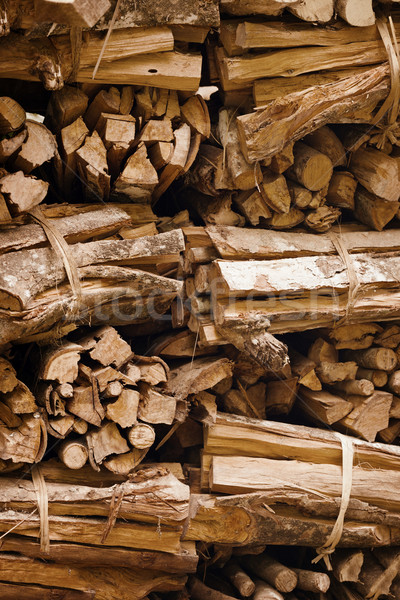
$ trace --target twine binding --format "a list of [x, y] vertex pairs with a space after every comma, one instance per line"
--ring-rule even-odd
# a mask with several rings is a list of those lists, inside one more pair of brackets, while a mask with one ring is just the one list
[[50, 548], [49, 522], [48, 515], [48, 498], [47, 487], [39, 465], [34, 465], [31, 470], [32, 479], [36, 493], [38, 510], [40, 521], [40, 549], [42, 554], [50, 554]]
[[323, 559], [328, 570], [332, 570], [330, 556], [334, 551], [341, 538], [343, 531], [345, 514], [350, 500], [352, 484], [354, 449], [353, 443], [350, 437], [334, 432], [340, 441], [342, 449], [342, 485], [341, 502], [338, 516], [331, 532], [324, 545], [316, 549], [317, 555], [312, 561], [313, 565]]
[[47, 237], [52, 248], [58, 256], [62, 259], [67, 276], [69, 282], [73, 293], [74, 300], [74, 304], [72, 308], [72, 312], [78, 312], [82, 299], [82, 291], [78, 269], [75, 261], [71, 253], [68, 245], [64, 238], [53, 224], [46, 218], [41, 209], [40, 206], [36, 206], [28, 213], [35, 221], [41, 225]]
[[333, 232], [328, 232], [328, 235], [339, 256], [345, 265], [347, 270], [349, 282], [349, 286], [346, 310], [345, 314], [335, 325], [340, 325], [349, 320], [351, 316], [360, 292], [361, 286], [358, 279], [356, 271], [354, 267], [354, 263], [349, 253], [344, 240], [341, 236]]

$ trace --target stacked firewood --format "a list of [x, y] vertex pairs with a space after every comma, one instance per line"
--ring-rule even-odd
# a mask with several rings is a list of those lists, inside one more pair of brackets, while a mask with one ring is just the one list
[[[42, 350], [36, 360], [40, 365], [37, 383], [33, 388], [37, 402], [25, 384], [19, 383], [15, 391], [4, 395], [4, 419], [0, 457], [3, 461], [2, 470], [14, 469], [24, 463], [38, 463], [47, 449], [50, 453], [54, 448], [63, 464], [72, 469], [80, 469], [88, 462], [98, 472], [102, 466], [116, 474], [127, 475], [140, 464], [155, 441], [161, 425], [173, 425], [170, 434], [175, 432], [184, 447], [202, 444], [201, 425], [188, 418], [190, 410], [199, 422], [215, 422], [217, 409], [216, 396], [204, 391], [221, 383], [227, 390], [231, 384], [233, 363], [226, 357], [202, 356], [201, 348], [196, 359], [172, 369], [159, 356], [142, 356], [135, 354], [128, 343], [111, 326], [105, 326], [73, 341], [64, 341]], [[177, 359], [193, 355], [194, 337], [181, 334], [157, 341], [157, 348], [163, 354]], [[19, 414], [34, 413], [36, 430], [20, 431]], [[48, 434], [57, 440], [55, 444], [41, 440]], [[15, 374], [10, 364], [4, 360], [5, 372]], [[18, 448], [24, 438], [23, 449]], [[25, 389], [26, 400], [21, 397]]]
[[399, 316], [397, 283], [398, 253], [398, 233], [396, 229], [379, 232], [366, 232], [363, 228], [348, 225], [330, 234], [288, 233], [230, 227], [183, 228], [186, 240], [184, 268], [187, 274], [185, 285], [191, 311], [186, 317], [190, 330], [199, 332], [200, 341], [206, 344], [235, 343], [235, 332], [239, 336], [246, 334], [241, 325], [246, 324], [248, 333], [266, 329], [272, 334], [336, 326], [343, 319], [357, 323], [394, 319]]
[[125, 600], [139, 600], [153, 590], [168, 591], [183, 588], [188, 574], [196, 571], [197, 559], [194, 543], [180, 541], [189, 506], [189, 488], [162, 465], [142, 469], [128, 480], [106, 472], [98, 474], [88, 466], [76, 471], [72, 471], [51, 460], [37, 467], [45, 485], [48, 516], [37, 510], [37, 488], [28, 472], [25, 478], [2, 477], [1, 493], [0, 530], [3, 534], [0, 565], [0, 589], [2, 598], [64, 598], [74, 600], [92, 598], [110, 600], [115, 596], [115, 586], [118, 586], [118, 597]]
[[111, 199], [115, 202], [151, 203], [157, 200], [176, 178], [186, 172], [194, 161], [201, 141], [211, 133], [207, 106], [200, 95], [191, 95], [180, 104], [177, 91], [145, 87], [134, 92], [131, 86], [100, 89], [91, 100], [81, 89], [65, 85], [62, 90], [53, 93], [47, 108], [45, 124], [27, 118], [24, 109], [10, 97], [0, 97], [0, 120], [2, 140], [0, 144], [0, 161], [6, 168], [1, 171], [1, 222], [31, 210], [45, 198], [50, 184], [33, 176], [42, 165], [52, 161], [55, 183], [61, 197], [68, 200], [72, 193], [93, 202]]
[[278, 230], [290, 229], [300, 225], [309, 230], [319, 233], [327, 231], [341, 215], [350, 216], [376, 230], [381, 230], [399, 213], [398, 168], [398, 146], [392, 148], [390, 141], [384, 151], [375, 147], [377, 136], [351, 126], [334, 131], [326, 125], [303, 137], [301, 141], [288, 143], [283, 150], [263, 159], [259, 155], [256, 162], [248, 161], [243, 154], [240, 142], [240, 132], [235, 119], [236, 108], [222, 108], [219, 113], [219, 145], [202, 144], [196, 162], [186, 178], [188, 185], [192, 186], [190, 198], [185, 204], [208, 225], [241, 225], [245, 222], [249, 225]]
[[0, 356], [0, 472], [7, 469], [12, 470], [21, 466], [21, 463], [28, 462], [32, 463], [41, 461], [45, 453], [47, 445], [47, 433], [44, 419], [39, 411], [39, 407], [34, 396], [28, 386], [17, 378], [16, 372], [11, 363], [4, 358]]
[[[398, 582], [397, 575], [400, 561], [399, 548], [367, 550], [348, 549], [336, 551], [332, 556], [332, 570], [328, 575], [324, 570], [323, 565], [310, 569], [309, 557], [302, 547], [296, 555], [284, 548], [278, 555], [284, 557], [277, 560], [271, 547], [265, 553], [265, 546], [254, 547], [249, 551], [239, 548], [231, 549], [209, 545], [201, 549], [205, 558], [197, 577], [192, 576], [188, 582], [186, 598], [196, 600], [207, 598], [211, 600], [230, 600], [234, 598], [252, 598], [252, 600], [282, 600], [286, 598], [295, 599], [329, 597], [341, 599], [355, 597], [359, 598], [398, 597]], [[199, 578], [204, 571], [205, 577]]]
[[[399, 213], [399, 194], [396, 184], [398, 172], [398, 127], [395, 122], [383, 119], [389, 105], [378, 114], [377, 106], [388, 96], [390, 89], [390, 72], [387, 61], [390, 43], [382, 28], [390, 27], [388, 22], [376, 24], [371, 2], [305, 2], [300, 5], [296, 2], [244, 2], [231, 0], [221, 3], [221, 11], [227, 15], [221, 22], [219, 37], [206, 43], [211, 81], [222, 88], [222, 104], [217, 121], [214, 138], [219, 145], [203, 144], [194, 168], [189, 175], [188, 182], [194, 189], [191, 200], [192, 208], [207, 224], [238, 225], [241, 216], [250, 225], [282, 230], [301, 225], [315, 232], [326, 232], [342, 213], [345, 218], [354, 217], [371, 228], [381, 230]], [[307, 24], [288, 16], [272, 21], [287, 7], [297, 17], [314, 23]], [[398, 15], [393, 13], [393, 35], [398, 36]], [[334, 10], [344, 21], [331, 22]], [[316, 27], [315, 21], [329, 25]]]
[[[197, 91], [201, 77], [202, 59], [198, 44], [203, 43], [210, 28], [219, 26], [219, 3], [215, 0], [205, 3], [195, 0], [178, 7], [173, 1], [157, 0], [151, 4], [143, 0], [133, 4], [128, 0], [120, 2], [104, 0], [87, 3], [77, 0], [67, 3], [56, 3], [46, 0], [17, 0], [1, 7], [0, 77], [27, 80], [40, 80], [48, 90], [60, 90], [66, 82], [147, 85], [182, 91]], [[107, 30], [111, 33], [105, 41]]]

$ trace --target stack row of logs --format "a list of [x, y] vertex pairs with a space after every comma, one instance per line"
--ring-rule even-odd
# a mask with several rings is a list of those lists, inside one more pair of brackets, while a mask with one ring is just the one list
[[305, 136], [301, 141], [288, 143], [283, 150], [256, 162], [247, 162], [240, 145], [240, 137], [235, 115], [237, 109], [223, 107], [219, 113], [217, 145], [202, 144], [196, 161], [186, 180], [191, 187], [189, 202], [186, 189], [183, 200], [205, 224], [234, 226], [244, 224], [278, 230], [290, 229], [301, 225], [307, 229], [318, 233], [327, 231], [341, 216], [352, 217], [371, 228], [381, 231], [399, 212], [398, 169], [398, 147], [389, 143], [383, 151], [371, 145], [378, 138], [370, 133], [366, 134], [352, 126], [337, 130], [337, 134], [326, 125]]
[[[121, 598], [139, 599], [152, 591], [182, 590], [177, 598], [199, 598], [209, 587], [233, 598], [238, 595], [220, 587], [220, 573], [212, 573], [213, 565], [223, 568], [222, 576], [232, 582], [239, 566], [258, 587], [253, 598], [279, 600], [283, 591], [301, 598], [302, 580], [298, 572], [291, 590], [283, 590], [261, 573], [262, 565], [271, 559], [261, 553], [267, 545], [319, 548], [325, 544], [341, 506], [342, 474], [342, 444], [335, 431], [264, 420], [284, 403], [287, 386], [293, 399], [301, 383], [295, 407], [308, 403], [309, 382], [325, 381], [324, 375], [341, 374], [357, 367], [354, 361], [337, 363], [337, 350], [350, 353], [346, 358], [359, 360], [361, 378], [341, 382], [366, 388], [370, 377], [391, 371], [390, 379], [395, 380], [394, 349], [398, 347], [399, 327], [370, 324], [344, 325], [333, 330], [327, 342], [327, 332], [318, 331], [307, 358], [290, 350], [290, 358], [280, 378], [276, 370], [263, 367], [245, 351], [228, 346], [216, 355], [199, 345], [195, 335], [185, 330], [152, 339], [146, 356], [135, 354], [114, 328], [107, 326], [40, 351], [39, 359], [32, 355], [23, 370], [25, 377], [32, 371], [38, 378], [34, 397], [7, 362], [3, 360], [1, 426], [2, 471], [0, 529], [2, 536], [0, 574], [5, 598], [25, 598], [20, 589], [51, 594], [48, 585], [81, 593], [64, 598], [112, 598], [111, 581], [118, 581]], [[382, 418], [381, 398], [391, 399], [395, 411], [396, 398], [381, 389], [372, 393], [361, 420], [368, 430], [350, 430], [354, 452], [351, 495], [338, 547], [365, 548], [400, 545], [400, 506], [398, 498], [400, 447], [363, 440]], [[387, 594], [398, 569], [398, 550], [387, 551], [388, 565], [380, 561], [385, 552], [336, 551], [331, 559], [336, 568], [355, 569], [358, 593], [367, 598], [372, 593]], [[46, 455], [26, 455], [30, 442], [27, 431], [16, 423], [5, 424], [7, 418], [37, 421], [49, 436]], [[196, 573], [197, 557], [193, 542], [199, 542], [199, 556], [211, 557], [205, 581], [201, 569], [184, 590], [188, 575]], [[356, 399], [367, 400], [366, 396], [346, 396], [347, 392], [335, 381], [336, 402], [357, 407]], [[312, 368], [302, 380], [298, 371], [299, 357]], [[318, 575], [303, 575], [308, 579], [328, 582], [317, 566]], [[366, 573], [375, 565], [371, 579], [361, 569], [364, 560]], [[42, 511], [45, 492], [48, 517]], [[171, 365], [156, 357], [152, 353], [164, 356]], [[309, 560], [302, 565], [309, 573]], [[385, 383], [375, 379], [376, 388]], [[135, 337], [133, 347], [142, 343]], [[275, 549], [267, 553], [277, 558]]]
[[135, 92], [131, 86], [102, 88], [90, 98], [79, 88], [65, 85], [62, 90], [53, 93], [48, 104], [44, 123], [27, 118], [23, 107], [10, 97], [0, 97], [0, 132], [3, 138], [0, 144], [0, 162], [4, 167], [1, 173], [1, 222], [6, 222], [40, 204], [49, 192], [49, 182], [34, 177], [38, 169], [52, 161], [53, 173], [50, 181], [55, 180], [56, 190], [50, 190], [53, 194], [58, 190], [59, 198], [69, 199], [73, 195], [92, 202], [104, 201], [146, 203], [155, 202], [177, 177], [188, 171], [196, 156], [201, 140], [211, 133], [207, 106], [200, 95], [191, 95], [180, 105], [177, 91], [145, 87]]
[[[194, 542], [181, 542], [183, 526], [188, 515], [189, 499], [189, 488], [165, 467], [158, 465], [138, 471], [129, 480], [106, 472], [97, 473], [89, 466], [72, 472], [57, 461], [42, 462], [36, 469], [45, 485], [48, 516], [37, 510], [37, 488], [30, 473], [14, 478], [2, 477], [0, 524], [2, 535], [0, 570], [0, 591], [4, 599], [46, 599], [55, 597], [70, 600], [85, 600], [91, 598], [112, 600], [118, 587], [118, 597], [124, 600], [142, 599], [152, 590], [168, 591], [182, 588], [189, 573], [196, 571], [197, 557]], [[47, 527], [47, 540], [42, 531]]]
[[47, 90], [60, 90], [66, 82], [146, 85], [175, 90], [195, 92], [199, 86], [202, 68], [202, 58], [199, 45], [203, 43], [211, 27], [218, 27], [220, 21], [218, 1], [212, 0], [205, 5], [196, 0], [187, 5], [183, 4], [177, 9], [173, 2], [156, 1], [150, 7], [146, 1], [134, 4], [128, 1], [118, 3], [116, 12], [116, 0], [85, 3], [80, 0], [75, 0], [67, 5], [45, 1], [20, 0], [2, 6], [0, 40], [0, 77], [36, 81], [40, 80]]
[[333, 598], [342, 599], [351, 597], [374, 598], [385, 596], [397, 598], [399, 581], [397, 573], [400, 557], [398, 548], [386, 549], [377, 549], [372, 552], [365, 550], [339, 550], [332, 557], [332, 571], [329, 576], [323, 569], [322, 565], [313, 569], [297, 567], [309, 559], [303, 548], [295, 555], [279, 553], [285, 558], [281, 562], [274, 557], [271, 547], [267, 553], [264, 546], [253, 548], [248, 554], [245, 549], [235, 549], [207, 548], [209, 557], [200, 568], [200, 573], [205, 572], [204, 580], [191, 576], [188, 585], [189, 593], [187, 597], [196, 600], [207, 598], [211, 600], [228, 600], [234, 598], [250, 598], [254, 600], [277, 600], [302, 598]]
[[[232, 227], [209, 226], [205, 228], [184, 227], [186, 246], [183, 268], [186, 274], [185, 286], [190, 310], [186, 317], [190, 330], [197, 332], [202, 343], [219, 345], [225, 339], [234, 343], [235, 338], [266, 329], [273, 335], [323, 327], [332, 327], [344, 320], [357, 323], [396, 319], [399, 315], [397, 282], [398, 278], [398, 233], [396, 229], [374, 232], [350, 225], [338, 228], [331, 234], [314, 235], [301, 232], [280, 232]], [[244, 322], [248, 331], [242, 331]]]

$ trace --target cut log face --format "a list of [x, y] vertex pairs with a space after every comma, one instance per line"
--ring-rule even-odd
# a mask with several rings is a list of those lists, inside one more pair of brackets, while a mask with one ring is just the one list
[[126, 428], [135, 424], [137, 419], [137, 413], [140, 395], [136, 390], [124, 389], [120, 395], [117, 401], [111, 404], [108, 404], [106, 411], [106, 415], [108, 419], [113, 421], [122, 427]]
[[101, 0], [99, 2], [92, 0], [75, 0], [72, 2], [48, 0], [36, 0], [35, 5], [35, 17], [38, 21], [49, 22], [49, 13], [53, 22], [58, 23], [67, 24], [71, 26], [86, 27], [93, 27], [96, 23], [106, 12], [110, 6], [109, 0]]
[[294, 161], [293, 166], [288, 169], [287, 174], [290, 178], [301, 184], [306, 188], [312, 191], [318, 191], [325, 187], [329, 182], [333, 171], [333, 167], [331, 159], [327, 156], [299, 141], [294, 147]]
[[10, 210], [13, 215], [18, 215], [32, 209], [39, 204], [40, 204], [47, 194], [49, 185], [48, 183], [32, 176], [25, 176], [22, 170], [5, 176], [0, 179], [0, 191], [6, 200]]
[[138, 417], [143, 421], [153, 424], [163, 423], [166, 424], [172, 424], [175, 418], [176, 406], [176, 402], [175, 398], [160, 393], [154, 389], [151, 388], [146, 391], [139, 404], [138, 413]]
[[153, 191], [158, 183], [158, 176], [156, 171], [148, 158], [145, 144], [141, 144], [136, 151], [128, 160], [124, 169], [116, 181], [112, 191], [112, 196], [115, 198], [128, 200], [134, 202], [149, 202]]
[[352, 154], [350, 165], [350, 169], [360, 183], [370, 192], [383, 199], [388, 201], [397, 202], [400, 196], [397, 183], [398, 181], [398, 168], [397, 161], [393, 158], [378, 150], [370, 148], [366, 149], [361, 148]]
[[20, 104], [19, 104], [13, 99], [3, 95], [0, 99], [0, 133], [2, 136], [17, 131], [23, 127], [26, 119], [26, 115], [25, 111]]
[[89, 352], [90, 357], [106, 367], [112, 365], [119, 369], [132, 355], [132, 351], [128, 343], [122, 339], [114, 328], [105, 325], [104, 327], [96, 331], [90, 336], [81, 342], [82, 347]]
[[101, 464], [105, 458], [111, 454], [122, 454], [129, 451], [129, 447], [127, 444], [125, 439], [121, 436], [115, 423], [108, 423], [100, 428], [98, 431], [93, 431], [87, 434], [86, 438], [88, 442], [89, 447], [93, 449], [93, 453], [94, 459], [97, 464]]
[[60, 384], [70, 384], [74, 382], [78, 376], [78, 363], [80, 359], [82, 348], [80, 345], [66, 342], [60, 346], [53, 347], [48, 350], [43, 358], [40, 374], [40, 379], [56, 381]]
[[55, 139], [53, 135], [43, 124], [28, 120], [26, 121], [27, 133], [27, 137], [20, 149], [17, 156], [13, 162], [13, 168], [16, 170], [21, 170], [28, 175], [33, 170], [48, 161], [52, 159], [55, 155], [57, 147]]
[[371, 0], [336, 0], [335, 5], [335, 9], [339, 15], [341, 17], [348, 23], [354, 26], [363, 27], [372, 26], [375, 22], [375, 15], [372, 6]]

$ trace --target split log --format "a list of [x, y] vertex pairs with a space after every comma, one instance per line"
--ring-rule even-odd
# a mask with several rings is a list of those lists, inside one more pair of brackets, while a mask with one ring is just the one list
[[[248, 259], [257, 260], [331, 254], [336, 254], [337, 251], [329, 236], [325, 235], [316, 236], [312, 234], [299, 232], [294, 233], [288, 232], [277, 233], [260, 229], [246, 229], [231, 227], [207, 226], [206, 231], [221, 258], [243, 260]], [[342, 231], [341, 235], [349, 253], [369, 252], [373, 251], [382, 252], [387, 252], [400, 249], [396, 230], [389, 230], [381, 233], [369, 232], [367, 237], [362, 231]], [[356, 334], [355, 327], [359, 327], [363, 331], [369, 329], [375, 333], [381, 329], [375, 324], [352, 324], [346, 333]], [[346, 332], [345, 328], [337, 327], [329, 334], [333, 336]], [[216, 256], [206, 261], [211, 262]], [[249, 238], [252, 242], [249, 249]]]
[[336, 396], [324, 390], [320, 391], [313, 391], [309, 389], [302, 389], [300, 392], [301, 405], [300, 403], [301, 410], [305, 412], [312, 420], [316, 420], [330, 425], [340, 420], [353, 410], [353, 404], [339, 396]]
[[137, 413], [139, 405], [139, 400], [140, 396], [137, 391], [129, 389], [124, 389], [119, 395], [118, 400], [115, 402], [107, 405], [106, 412], [107, 418], [113, 421], [124, 428], [135, 425], [137, 418]]
[[261, 169], [259, 165], [254, 166], [248, 163], [243, 156], [240, 148], [234, 110], [221, 109], [219, 113], [219, 120], [218, 127], [221, 143], [225, 153], [226, 167], [229, 171], [235, 188], [243, 190], [250, 190], [260, 183], [262, 178]]
[[1, 449], [0, 458], [3, 460], [10, 460], [15, 463], [26, 462], [32, 464], [40, 461], [43, 457], [47, 444], [47, 436], [45, 424], [43, 419], [38, 412], [21, 416], [21, 425], [11, 429], [0, 423], [0, 431]]
[[67, 584], [70, 589], [90, 593], [93, 589], [97, 596], [105, 600], [112, 600], [115, 596], [115, 582], [117, 581], [121, 600], [141, 600], [149, 591], [167, 591], [179, 589], [184, 585], [187, 578], [177, 575], [134, 568], [89, 568], [67, 565], [58, 565], [12, 554], [2, 554], [0, 573], [1, 579], [11, 582], [24, 582], [25, 584], [48, 585], [49, 581], [61, 584], [57, 587], [65, 588]]
[[[334, 432], [330, 432], [320, 429], [259, 420], [218, 413], [216, 423], [205, 428], [204, 451], [211, 454], [276, 458], [284, 456], [291, 459], [317, 463], [331, 463], [341, 465], [341, 445]], [[352, 439], [355, 449], [356, 457], [360, 464], [369, 464], [375, 469], [396, 469], [399, 452], [398, 447], [376, 443], [372, 444], [358, 439]]]
[[122, 454], [129, 451], [129, 447], [125, 439], [121, 436], [115, 423], [109, 423], [104, 425], [97, 431], [91, 431], [85, 436], [88, 444], [89, 450], [93, 449], [93, 457], [96, 464], [101, 464], [105, 458], [111, 454]]
[[362, 551], [346, 550], [337, 550], [332, 557], [333, 574], [339, 582], [356, 582], [359, 580], [359, 576], [364, 559], [364, 555]]
[[349, 168], [359, 182], [370, 192], [381, 198], [388, 201], [397, 202], [400, 196], [396, 183], [398, 179], [398, 174], [397, 161], [383, 152], [372, 148], [365, 149], [361, 148], [352, 154]]
[[70, 125], [85, 113], [88, 105], [88, 97], [81, 89], [71, 86], [66, 85], [60, 90], [56, 90], [51, 96], [46, 112], [45, 123], [53, 133], [59, 133], [61, 130]]
[[124, 199], [133, 202], [149, 202], [153, 191], [157, 185], [159, 181], [157, 173], [150, 161], [147, 154], [146, 145], [141, 143], [135, 153], [130, 156], [123, 170], [115, 182], [112, 192], [112, 197], [116, 199]]
[[2, 96], [0, 99], [0, 132], [2, 136], [16, 132], [23, 127], [26, 120], [26, 115], [25, 111], [20, 104], [10, 97]]
[[329, 183], [329, 187], [326, 198], [328, 204], [342, 208], [354, 210], [355, 206], [355, 202], [354, 198], [357, 185], [357, 181], [351, 173], [346, 171], [334, 171], [331, 179]]
[[[196, 570], [198, 559], [193, 542], [182, 542], [180, 551], [175, 553], [169, 553], [154, 551], [147, 551], [107, 546], [88, 546], [72, 543], [63, 543], [52, 541], [47, 559], [57, 563], [88, 567], [120, 567], [146, 569], [153, 571], [162, 571], [179, 574], [183, 576]], [[23, 537], [9, 535], [2, 542], [2, 552], [16, 552], [32, 558], [43, 558], [39, 543]]]
[[398, 208], [398, 203], [379, 198], [359, 185], [356, 190], [355, 195], [355, 207], [354, 214], [357, 219], [361, 222], [376, 230], [380, 231], [396, 216]]
[[392, 394], [381, 391], [375, 391], [370, 397], [360, 396], [349, 396], [348, 399], [354, 407], [352, 411], [340, 421], [338, 423], [338, 427], [345, 432], [350, 432], [354, 435], [372, 442], [374, 441], [378, 432], [387, 428], [389, 424], [389, 412], [393, 398]]
[[276, 175], [276, 174], [265, 172], [263, 178], [261, 185], [261, 196], [264, 201], [270, 208], [279, 213], [285, 214], [289, 213], [291, 199], [285, 177], [280, 174]]
[[88, 199], [96, 200], [99, 198], [107, 200], [110, 193], [110, 177], [108, 173], [107, 154], [103, 142], [98, 134], [95, 130], [91, 135], [86, 137], [84, 143], [75, 153], [77, 163], [78, 171], [85, 185], [83, 189]]
[[[369, 106], [371, 110], [377, 102], [386, 96], [388, 87], [388, 77], [387, 66], [378, 66], [359, 75], [357, 74], [336, 83], [317, 86], [310, 88], [304, 92], [298, 92], [272, 102], [264, 109], [251, 114], [238, 117], [239, 137], [243, 154], [249, 162], [265, 159], [282, 150], [287, 144], [289, 140], [296, 141], [327, 123], [332, 122], [340, 123], [355, 111], [363, 110]], [[280, 120], [276, 120], [276, 112], [279, 108], [279, 114], [285, 115]], [[346, 91], [342, 88], [346, 84]]]
[[42, 202], [47, 195], [49, 184], [32, 176], [25, 176], [21, 170], [5, 176], [0, 179], [0, 191], [3, 197], [6, 201], [10, 211], [13, 216], [17, 216], [24, 212], [29, 211]]
[[356, 374], [358, 367], [357, 363], [352, 361], [339, 363], [337, 362], [323, 361], [316, 367], [316, 372], [318, 377], [322, 383], [331, 384], [338, 382], [355, 379]]
[[[49, 531], [50, 539], [62, 542], [76, 542], [77, 537], [83, 545], [100, 545], [107, 522], [106, 519], [62, 516], [49, 516]], [[144, 550], [160, 550], [160, 545], [159, 535], [157, 531], [157, 524], [145, 524], [132, 521], [128, 523], [118, 521], [107, 537], [107, 545], [112, 546], [134, 548]], [[3, 511], [0, 515], [0, 532], [6, 532], [12, 527], [16, 526], [15, 530], [18, 535], [30, 538], [39, 538], [40, 524], [38, 516], [33, 515], [26, 519], [26, 513], [11, 511]], [[162, 525], [163, 543], [163, 552], [178, 552], [180, 548], [181, 527], [175, 527], [167, 525]]]
[[42, 124], [28, 119], [26, 122], [27, 136], [13, 162], [13, 169], [21, 170], [28, 175], [31, 171], [40, 166], [54, 157], [57, 149], [56, 142], [52, 133]]
[[272, 381], [268, 382], [266, 392], [265, 411], [268, 415], [283, 414], [288, 414], [292, 408], [297, 396], [298, 384], [298, 377], [291, 378], [277, 381]]
[[[297, 486], [300, 480], [306, 488], [334, 497], [340, 496], [341, 490], [341, 467], [336, 465], [305, 463], [299, 461], [277, 460], [261, 458], [218, 456], [213, 456], [210, 474], [210, 491], [235, 494], [276, 489], [281, 485], [288, 487]], [[399, 474], [395, 471], [371, 472], [361, 466], [353, 466], [352, 497], [371, 504], [390, 510], [398, 510], [399, 503], [394, 494], [389, 492], [390, 481], [394, 481]]]
[[[264, 508], [263, 504], [270, 504], [269, 498], [259, 492], [250, 494], [231, 496], [193, 496], [193, 505], [196, 510], [190, 520], [185, 539], [194, 539], [214, 543], [230, 544], [240, 547], [250, 544], [295, 545], [318, 547], [326, 541], [337, 515], [337, 507], [331, 523], [325, 519], [319, 519], [317, 515], [311, 518], [301, 515], [281, 515], [276, 511], [271, 519], [271, 513]], [[399, 536], [398, 529], [361, 522], [357, 523], [346, 520], [339, 546], [352, 548], [382, 546]]]

